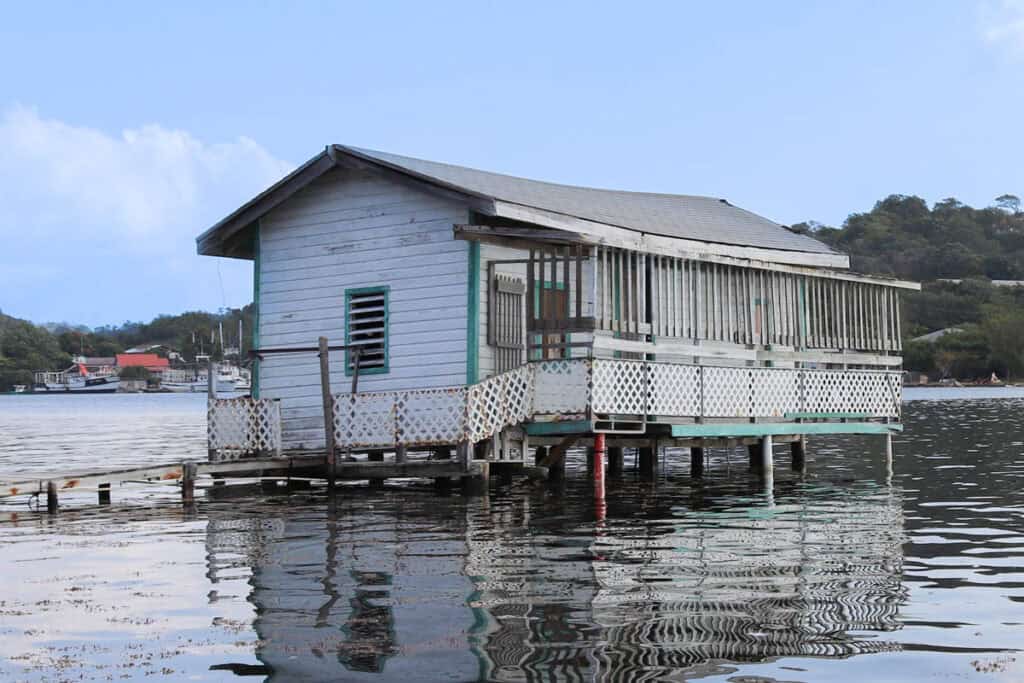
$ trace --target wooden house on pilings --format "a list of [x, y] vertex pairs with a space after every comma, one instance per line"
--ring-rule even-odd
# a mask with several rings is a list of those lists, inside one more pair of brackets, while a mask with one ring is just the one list
[[[803, 435], [837, 433], [891, 434], [900, 429], [901, 351], [899, 291], [918, 285], [852, 273], [848, 258], [814, 239], [716, 198], [614, 191], [552, 184], [362, 149], [334, 144], [197, 238], [199, 254], [253, 260], [257, 322], [253, 347], [269, 350], [257, 363], [251, 399], [211, 403], [210, 446], [213, 459], [241, 458], [260, 450], [323, 455], [325, 448], [347, 455], [335, 474], [367, 479], [368, 467], [381, 478], [419, 473], [439, 478], [486, 473], [489, 465], [533, 463], [538, 448], [548, 466], [571, 444], [639, 447], [650, 463], [652, 450], [669, 445], [693, 447], [695, 474], [703, 446], [746, 443], [770, 460], [772, 440], [794, 442], [799, 457]], [[321, 378], [315, 354], [281, 349], [309, 349], [321, 336], [338, 348]]]

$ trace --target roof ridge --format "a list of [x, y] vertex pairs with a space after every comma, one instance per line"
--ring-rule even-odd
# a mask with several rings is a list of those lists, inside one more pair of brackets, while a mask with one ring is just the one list
[[487, 170], [465, 165], [408, 156], [385, 151], [340, 144], [335, 143], [337, 148], [371, 156], [384, 155], [401, 159], [490, 175], [515, 180], [577, 190], [586, 190], [605, 193], [613, 193], [638, 196], [695, 199], [723, 202], [733, 206], [727, 199], [709, 195], [683, 194], [629, 190], [572, 184], [539, 179]]

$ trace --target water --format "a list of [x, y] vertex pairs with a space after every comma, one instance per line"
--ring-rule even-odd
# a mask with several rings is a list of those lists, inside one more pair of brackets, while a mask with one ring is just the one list
[[[317, 489], [277, 495], [242, 485], [206, 492], [194, 514], [182, 511], [173, 488], [115, 489], [113, 507], [98, 509], [86, 493], [69, 499], [55, 519], [30, 511], [23, 500], [0, 505], [0, 680], [175, 680], [630, 681], [635, 680], [788, 681], [1023, 680], [1024, 671], [1024, 432], [1023, 392], [1005, 388], [982, 400], [958, 400], [971, 390], [908, 390], [905, 434], [896, 440], [895, 476], [888, 485], [878, 437], [814, 438], [804, 479], [789, 471], [784, 449], [777, 447], [775, 489], [769, 498], [746, 470], [745, 454], [716, 450], [704, 483], [693, 483], [681, 458], [650, 484], [632, 474], [608, 482], [608, 517], [599, 521], [578, 459], [564, 491], [518, 485], [475, 499], [438, 495], [426, 487], [405, 485], [399, 494], [346, 486], [332, 501]], [[107, 397], [0, 397], [0, 479], [44, 469], [55, 460], [87, 467], [163, 462], [204, 455], [202, 396], [113, 396]]]

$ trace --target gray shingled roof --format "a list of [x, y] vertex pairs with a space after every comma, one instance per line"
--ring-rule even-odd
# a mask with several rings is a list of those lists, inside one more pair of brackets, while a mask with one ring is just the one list
[[777, 223], [716, 198], [697, 196], [618, 191], [549, 183], [365, 149], [337, 145], [338, 149], [400, 170], [415, 176], [471, 194], [655, 235], [734, 245], [827, 254], [836, 253], [827, 246], [808, 236], [795, 233]]

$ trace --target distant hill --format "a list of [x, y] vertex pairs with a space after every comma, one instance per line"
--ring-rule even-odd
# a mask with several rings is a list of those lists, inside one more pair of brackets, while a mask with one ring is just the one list
[[[871, 212], [851, 214], [839, 229], [807, 221], [791, 228], [810, 234], [851, 257], [851, 268], [859, 272], [922, 281], [923, 292], [905, 294], [903, 335], [908, 339], [943, 328], [960, 327], [963, 332], [944, 336], [933, 344], [918, 342], [905, 345], [905, 367], [963, 379], [986, 377], [993, 371], [1002, 377], [1024, 373], [1024, 288], [991, 286], [991, 280], [1024, 280], [1024, 214], [1019, 197], [1007, 194], [996, 198], [993, 206], [977, 209], [950, 198], [931, 206], [917, 196], [892, 195], [876, 203]], [[960, 283], [938, 282], [942, 279], [959, 279]]]
[[65, 323], [36, 324], [0, 313], [0, 392], [9, 391], [14, 384], [32, 384], [34, 371], [64, 369], [70, 364], [72, 355], [109, 357], [135, 346], [158, 344], [179, 351], [186, 360], [192, 361], [198, 353], [219, 354], [219, 332], [222, 325], [225, 347], [239, 347], [238, 324], [242, 320], [241, 354], [247, 354], [252, 337], [252, 305], [238, 309], [227, 309], [217, 313], [195, 311], [174, 315], [161, 315], [149, 322], [126, 322], [122, 324], [91, 329], [87, 327]]

